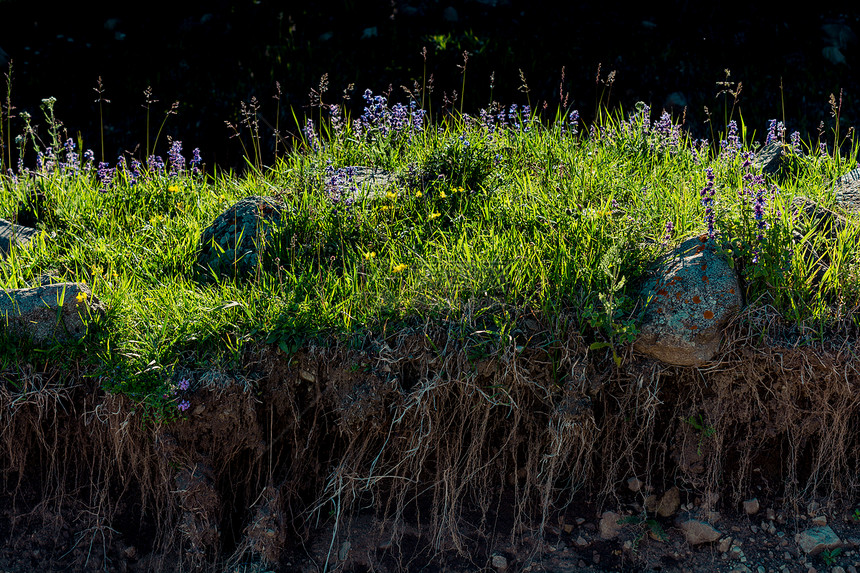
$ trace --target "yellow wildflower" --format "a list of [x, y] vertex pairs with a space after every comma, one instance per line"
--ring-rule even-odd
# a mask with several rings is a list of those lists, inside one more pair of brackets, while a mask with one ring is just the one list
[[391, 207], [387, 205], [383, 205], [381, 208], [381, 211], [385, 212], [389, 210], [390, 208]]
[[420, 198], [423, 195], [421, 191], [419, 190], [420, 191], [416, 191], [415, 196], [416, 198]]
[[169, 186], [168, 189], [169, 192], [175, 193], [179, 192], [180, 188], [176, 185], [175, 184]]
[[376, 257], [376, 253], [374, 252], [367, 252], [363, 254], [363, 256], [365, 260], [369, 260], [374, 258]]
[[462, 187], [458, 187], [456, 191], [461, 193], [465, 191], [466, 190]]
[[443, 199], [447, 197], [446, 193], [443, 191], [441, 191], [439, 195], [439, 197]]
[[397, 198], [397, 194], [390, 191], [389, 190], [386, 194], [386, 198], [393, 200]]
[[403, 271], [407, 268], [407, 265], [406, 265], [402, 263], [397, 265], [391, 270], [395, 273], [399, 273]]
[[86, 301], [88, 295], [84, 292], [79, 292], [76, 298], [77, 303], [81, 303]]
[[440, 216], [440, 214], [439, 212], [435, 212], [431, 214], [430, 214], [428, 218], [432, 221]]

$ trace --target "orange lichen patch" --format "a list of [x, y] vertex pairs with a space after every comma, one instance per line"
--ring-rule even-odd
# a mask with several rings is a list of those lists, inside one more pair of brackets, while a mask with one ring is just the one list
[[707, 263], [702, 263], [701, 266], [702, 271], [705, 271], [707, 268]]
[[664, 295], [668, 294], [666, 289], [660, 289], [657, 294], [660, 295]]
[[713, 319], [714, 315], [714, 314], [712, 311], [708, 310], [705, 311], [704, 311], [703, 315], [705, 319]]
[[657, 308], [658, 312], [663, 313], [664, 311], [665, 310], [661, 307]]
[[703, 275], [702, 277], [702, 281], [706, 283], [710, 282], [709, 281], [709, 277], [707, 275]]
[[698, 327], [698, 326], [694, 324], [695, 325], [690, 325], [690, 329], [692, 330], [696, 330]]
[[697, 304], [701, 302], [701, 300], [699, 296], [697, 295], [693, 297], [693, 303]]
[[698, 254], [704, 251], [705, 247], [700, 245], [696, 248], [695, 253]]
[[678, 294], [677, 292], [675, 296], [676, 300], [680, 300], [682, 296], [683, 295], [679, 292]]
[[703, 234], [698, 237], [698, 238], [701, 242], [705, 243], [708, 239], [708, 235], [707, 234]]
[[729, 291], [730, 294], [735, 294], [735, 290], [734, 288], [730, 288]]

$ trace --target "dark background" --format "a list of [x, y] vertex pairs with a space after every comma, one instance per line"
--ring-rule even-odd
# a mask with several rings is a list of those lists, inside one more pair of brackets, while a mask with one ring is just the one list
[[[630, 110], [639, 99], [651, 104], [655, 118], [663, 107], [680, 116], [686, 103], [686, 126], [696, 137], [710, 137], [703, 106], [709, 106], [717, 132], [725, 123], [725, 96], [715, 97], [728, 68], [733, 82], [743, 82], [738, 105], [746, 124], [762, 138], [769, 118], [785, 119], [788, 128], [817, 141], [821, 120], [831, 143], [834, 123], [827, 98], [843, 93], [841, 134], [857, 120], [859, 15], [811, 5], [796, 13], [750, 5], [727, 6], [675, 0], [648, 7], [623, 8], [610, 2], [576, 2], [559, 11], [542, 2], [426, 0], [316, 3], [244, 1], [117, 3], [107, 11], [71, 3], [53, 5], [17, 0], [0, 0], [0, 48], [13, 60], [12, 105], [32, 113], [46, 133], [39, 109], [41, 98], [57, 97], [57, 114], [71, 135], [81, 134], [86, 146], [98, 151], [100, 134], [96, 87], [99, 76], [103, 79], [106, 157], [112, 162], [124, 150], [142, 156], [146, 138], [143, 90], [150, 85], [158, 102], [151, 106], [152, 138], [171, 103], [179, 101], [178, 114], [169, 118], [164, 133], [183, 141], [186, 152], [200, 146], [207, 165], [242, 166], [242, 149], [223, 122], [239, 123], [240, 102], [258, 98], [263, 120], [275, 124], [275, 81], [282, 86], [280, 125], [297, 133], [290, 105], [301, 121], [306, 113], [315, 113], [309, 94], [326, 72], [330, 83], [322, 103], [338, 103], [349, 83], [355, 86], [350, 102], [354, 114], [361, 113], [363, 89], [383, 92], [392, 86], [391, 101], [409, 101], [401, 87], [423, 82], [425, 61], [420, 52], [427, 46], [426, 73], [434, 77], [435, 88], [428, 105], [437, 114], [462, 86], [463, 50], [471, 52], [466, 69], [464, 111], [473, 113], [491, 101], [489, 74], [496, 72], [492, 99], [507, 104], [549, 105], [545, 116], [553, 116], [561, 103], [559, 88], [562, 66], [566, 67], [562, 90], [587, 121], [593, 117], [598, 100]], [[274, 143], [270, 128], [261, 125], [269, 164]], [[603, 81], [614, 70], [614, 85], [595, 82], [599, 64]], [[530, 93], [522, 92], [519, 70], [525, 74]], [[166, 139], [163, 133], [157, 152], [166, 153]], [[13, 132], [21, 131], [20, 119], [13, 119]]]

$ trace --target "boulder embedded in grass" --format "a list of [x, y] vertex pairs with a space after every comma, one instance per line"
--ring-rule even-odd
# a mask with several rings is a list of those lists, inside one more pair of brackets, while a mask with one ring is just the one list
[[761, 169], [762, 173], [771, 175], [786, 174], [791, 171], [791, 162], [802, 156], [801, 152], [792, 150], [791, 146], [785, 144], [779, 141], [773, 141], [764, 146], [755, 153], [754, 164]]
[[0, 220], [0, 256], [7, 257], [13, 246], [22, 246], [28, 242], [40, 232], [35, 229], [30, 227], [20, 225], [1, 219]]
[[837, 203], [847, 210], [860, 210], [860, 168], [856, 168], [840, 177], [834, 182], [834, 190]]
[[0, 297], [0, 319], [5, 327], [6, 334], [17, 337], [29, 337], [34, 343], [63, 342], [81, 339], [87, 332], [89, 322], [97, 315], [103, 316], [105, 311], [103, 305], [93, 295], [89, 287], [82, 283], [62, 283], [23, 289], [5, 290]]
[[204, 270], [216, 275], [237, 276], [248, 275], [258, 267], [260, 260], [272, 228], [281, 223], [286, 205], [279, 199], [272, 197], [251, 196], [241, 200], [222, 213], [202, 232], [197, 263]]
[[648, 304], [639, 336], [634, 345], [637, 350], [665, 363], [684, 366], [698, 366], [710, 361], [719, 349], [721, 333], [731, 317], [740, 309], [742, 302], [738, 278], [725, 259], [718, 255], [716, 244], [706, 234], [685, 241], [673, 251], [666, 255], [653, 275], [645, 284], [640, 295]]

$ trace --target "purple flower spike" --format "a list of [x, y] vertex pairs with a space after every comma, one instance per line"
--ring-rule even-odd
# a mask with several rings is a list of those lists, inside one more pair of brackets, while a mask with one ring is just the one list
[[178, 405], [178, 409], [183, 412], [184, 412], [190, 408], [190, 402], [187, 400], [182, 400]]

